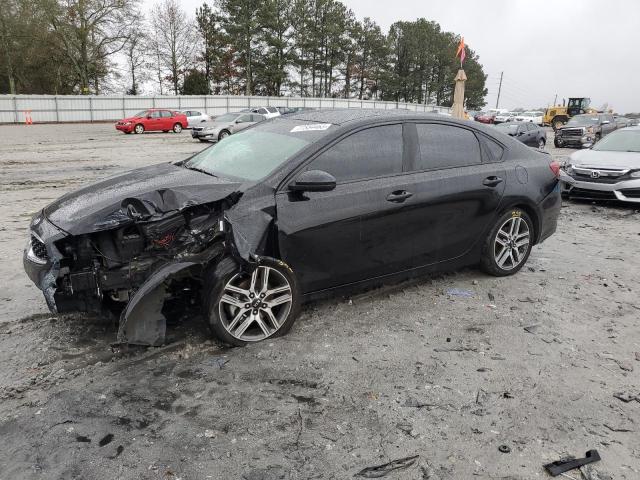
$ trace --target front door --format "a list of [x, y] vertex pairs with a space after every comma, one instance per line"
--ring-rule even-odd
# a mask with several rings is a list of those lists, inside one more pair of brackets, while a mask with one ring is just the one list
[[407, 204], [401, 193], [406, 176], [402, 175], [403, 153], [402, 123], [371, 127], [354, 133], [326, 149], [306, 166], [304, 170], [320, 170], [328, 172], [336, 178], [337, 188], [328, 192], [307, 192], [303, 194], [283, 191], [276, 195], [278, 236], [281, 257], [295, 270], [304, 293], [316, 291], [351, 283], [400, 270], [409, 260], [411, 252], [394, 248], [403, 220], [399, 214]]

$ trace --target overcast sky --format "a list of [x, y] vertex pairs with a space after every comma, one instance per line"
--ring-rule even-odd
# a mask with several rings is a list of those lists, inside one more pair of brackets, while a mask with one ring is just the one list
[[[438, 22], [443, 29], [463, 35], [467, 44], [477, 52], [487, 75], [487, 107], [495, 107], [500, 73], [505, 72], [500, 102], [500, 108], [537, 108], [552, 103], [556, 94], [559, 100], [573, 96], [586, 96], [592, 98], [592, 105], [599, 108], [606, 103], [620, 113], [640, 110], [640, 90], [637, 76], [640, 71], [640, 0], [392, 0], [342, 0], [361, 19], [368, 15], [386, 31], [392, 23], [398, 20], [412, 20], [421, 17]], [[191, 16], [203, 0], [180, 0]], [[154, 0], [144, 0], [150, 5]]]

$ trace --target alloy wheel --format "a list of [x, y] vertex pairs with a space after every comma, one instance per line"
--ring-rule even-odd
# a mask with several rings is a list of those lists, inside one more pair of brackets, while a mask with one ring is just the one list
[[506, 270], [511, 270], [519, 266], [525, 258], [530, 244], [530, 233], [528, 224], [519, 216], [514, 216], [503, 223], [496, 235], [494, 243], [494, 259], [499, 268]]
[[173, 128], [173, 131], [176, 133], [181, 133], [182, 129], [182, 125], [178, 123], [176, 123]]
[[142, 134], [144, 131], [144, 126], [140, 124], [139, 124], [135, 126], [135, 133], [138, 134]]
[[240, 341], [249, 342], [260, 341], [275, 334], [288, 318], [292, 305], [292, 291], [291, 286], [285, 276], [275, 269], [267, 266], [259, 266], [251, 274], [239, 273], [233, 276], [224, 287], [219, 303], [219, 315], [223, 326], [229, 334]]

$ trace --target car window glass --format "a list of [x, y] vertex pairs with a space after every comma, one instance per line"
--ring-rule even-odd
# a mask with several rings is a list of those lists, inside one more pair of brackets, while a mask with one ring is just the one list
[[416, 168], [418, 170], [446, 168], [477, 164], [481, 163], [481, 158], [478, 140], [472, 132], [463, 128], [448, 125], [432, 124], [417, 124], [419, 151]]
[[252, 116], [251, 114], [251, 121], [253, 122], [257, 122], [261, 121], [263, 117], [261, 115], [257, 114], [253, 114]]
[[200, 112], [196, 111], [191, 111], [190, 114], [191, 112], [191, 116], [200, 116], [201, 114]]
[[277, 113], [277, 109], [274, 107], [268, 107], [266, 108], [268, 112], [273, 113]]
[[168, 118], [172, 116], [172, 113], [169, 111], [161, 111], [161, 116], [164, 118]]
[[528, 123], [526, 127], [528, 131], [534, 131], [535, 129], [535, 127], [533, 123]]
[[369, 128], [355, 133], [344, 139], [324, 152], [313, 161], [307, 170], [323, 170], [334, 176], [337, 182], [342, 182], [402, 173], [402, 156], [403, 148], [402, 125], [397, 124]]
[[240, 116], [237, 121], [237, 123], [242, 123], [251, 122], [252, 115], [245, 115], [247, 114]]
[[185, 111], [184, 114], [188, 117], [194, 116], [193, 115], [191, 111], [190, 111]]
[[485, 147], [485, 153], [487, 154], [489, 162], [496, 162], [501, 161], [504, 152], [504, 148], [496, 142], [486, 137], [481, 135], [480, 138]]
[[154, 118], [160, 118], [161, 115], [159, 111], [154, 111], [152, 112], [151, 113], [151, 117]]
[[262, 114], [266, 114], [268, 113], [266, 109], [264, 108], [260, 108], [258, 111], [258, 113]]

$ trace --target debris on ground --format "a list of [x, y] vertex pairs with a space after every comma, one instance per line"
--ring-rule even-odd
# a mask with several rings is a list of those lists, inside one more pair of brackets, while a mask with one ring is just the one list
[[397, 470], [403, 470], [408, 468], [415, 464], [416, 460], [420, 457], [416, 455], [395, 460], [388, 463], [372, 467], [365, 468], [354, 475], [354, 477], [369, 478], [380, 478], [385, 476], [391, 472]]
[[597, 450], [594, 449], [587, 451], [584, 458], [572, 458], [560, 460], [544, 465], [545, 468], [551, 476], [557, 476], [569, 471], [594, 462], [600, 461], [600, 456]]
[[472, 297], [474, 296], [474, 292], [470, 290], [455, 288], [451, 288], [446, 291], [446, 294], [450, 296], [468, 297]]

